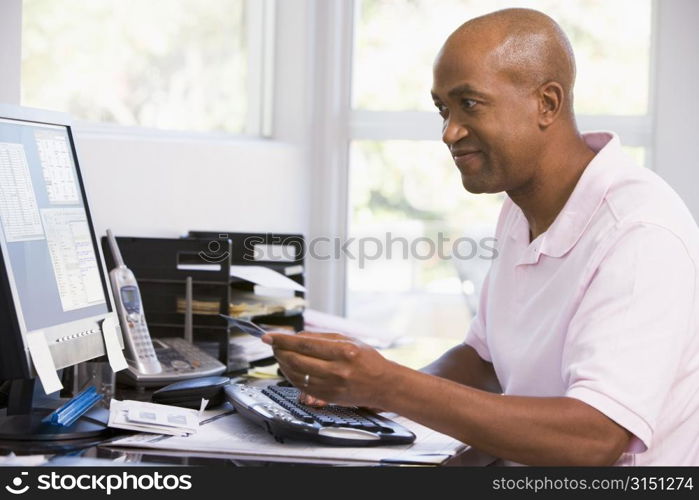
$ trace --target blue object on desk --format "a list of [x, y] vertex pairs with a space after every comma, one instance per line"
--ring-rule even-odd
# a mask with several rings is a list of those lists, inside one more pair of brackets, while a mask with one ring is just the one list
[[103, 398], [103, 395], [98, 394], [94, 386], [90, 386], [77, 395], [65, 404], [60, 407], [43, 419], [42, 421], [53, 425], [67, 427], [71, 425], [78, 419], [88, 411], [99, 401]]

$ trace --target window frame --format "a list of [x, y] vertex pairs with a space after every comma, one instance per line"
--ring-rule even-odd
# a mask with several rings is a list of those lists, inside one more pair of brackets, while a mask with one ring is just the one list
[[[640, 147], [646, 148], [646, 166], [653, 168], [653, 137], [655, 117], [655, 72], [656, 68], [658, 13], [658, 0], [651, 0], [651, 37], [649, 49], [648, 94], [647, 112], [641, 115], [576, 114], [576, 121], [580, 130], [612, 130], [620, 135], [625, 146]], [[441, 140], [441, 119], [436, 112], [424, 111], [378, 111], [352, 108], [350, 114], [350, 140], [389, 140], [393, 139], [422, 140]], [[350, 0], [355, 4], [353, 24], [359, 17], [359, 0]]]
[[[437, 112], [421, 111], [375, 111], [355, 109], [351, 111], [350, 120], [350, 132], [351, 140], [441, 140], [440, 133], [442, 121]], [[648, 113], [644, 115], [631, 116], [617, 115], [575, 115], [579, 130], [589, 130], [610, 129], [620, 134], [624, 139], [624, 145], [633, 146], [642, 146], [650, 149], [652, 145], [653, 119], [652, 114]]]
[[[329, 0], [315, 4], [317, 37], [324, 43], [315, 45], [314, 56], [324, 71], [316, 71], [315, 88], [326, 89], [326, 93], [334, 97], [334, 102], [326, 96], [317, 107], [322, 110], [316, 118], [319, 130], [326, 129], [323, 138], [316, 141], [314, 163], [318, 184], [313, 193], [314, 203], [311, 210], [311, 233], [318, 235], [339, 235], [346, 239], [349, 231], [349, 145], [356, 140], [440, 140], [441, 120], [436, 113], [425, 111], [379, 111], [352, 109], [351, 86], [353, 66], [353, 48], [356, 34], [359, 4], [357, 0]], [[656, 83], [658, 24], [658, 0], [651, 0], [651, 26], [648, 109], [645, 115], [630, 116], [618, 115], [577, 115], [576, 119], [581, 130], [609, 129], [618, 132], [627, 146], [641, 146], [646, 148], [645, 163], [654, 169], [655, 112], [657, 108]], [[340, 259], [317, 265], [312, 284], [320, 293], [310, 293], [315, 308], [345, 315], [348, 290], [347, 265]], [[341, 73], [346, 75], [344, 81], [337, 78]]]
[[0, 102], [16, 105], [20, 104], [21, 80], [21, 37], [22, 15], [22, 0], [6, 0], [0, 3], [0, 65], [7, 76], [0, 83]]
[[[160, 129], [152, 127], [128, 126], [105, 122], [95, 122], [76, 119], [75, 124], [82, 134], [94, 137], [108, 137], [115, 138], [185, 140], [219, 140], [269, 138], [273, 133], [276, 3], [277, 0], [244, 0], [244, 6], [246, 27], [248, 72], [247, 91], [248, 108], [243, 132], [238, 134], [226, 132]], [[7, 77], [5, 85], [0, 87], [0, 101], [21, 106], [22, 0], [3, 0], [0, 5], [0, 61], [7, 70]]]

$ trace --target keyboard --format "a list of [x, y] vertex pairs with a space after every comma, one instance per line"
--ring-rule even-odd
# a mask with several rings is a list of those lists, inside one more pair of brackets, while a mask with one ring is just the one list
[[230, 384], [224, 388], [226, 397], [240, 415], [260, 425], [273, 435], [277, 441], [282, 442], [287, 438], [310, 441], [339, 446], [370, 446], [400, 444], [407, 444], [415, 441], [415, 436], [412, 432], [396, 422], [363, 408], [328, 405], [324, 407], [315, 407], [302, 404], [298, 402], [300, 392], [297, 388], [272, 385], [264, 388], [259, 388], [241, 384]]

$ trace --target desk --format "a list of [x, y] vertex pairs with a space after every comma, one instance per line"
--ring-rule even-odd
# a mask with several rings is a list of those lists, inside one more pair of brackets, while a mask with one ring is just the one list
[[[243, 455], [227, 454], [213, 457], [205, 452], [200, 453], [183, 451], [148, 449], [121, 448], [109, 447], [108, 443], [100, 446], [95, 441], [85, 444], [85, 448], [77, 454], [85, 460], [101, 460], [115, 465], [134, 464], [152, 464], [203, 465], [207, 464], [246, 465], [258, 465], [264, 463], [279, 463], [279, 459], [257, 458], [248, 454]], [[387, 358], [403, 362], [410, 367], [420, 367], [433, 359], [454, 344], [453, 339], [438, 339], [442, 341], [424, 337], [417, 339], [414, 343], [382, 352]], [[493, 459], [467, 446], [462, 452], [446, 461], [441, 465], [454, 466], [482, 466], [491, 463]], [[117, 390], [117, 397], [121, 399], [150, 400], [152, 390], [128, 388], [119, 386]], [[57, 465], [64, 465], [68, 461], [76, 459], [57, 455], [54, 461]], [[255, 385], [274, 382], [269, 380], [250, 380]], [[312, 459], [303, 463], [314, 463]]]
[[[215, 410], [210, 410], [205, 413], [198, 433], [187, 437], [140, 435], [116, 440], [106, 446], [136, 449], [145, 454], [158, 453], [168, 449], [175, 454], [187, 449], [189, 456], [227, 458], [232, 454], [247, 458], [255, 457], [274, 462], [297, 462], [333, 465], [372, 465], [385, 464], [438, 465], [451, 458], [463, 449], [464, 445], [450, 437], [396, 415], [386, 415], [397, 423], [411, 430], [416, 436], [416, 442], [409, 444], [378, 446], [331, 446], [292, 439], [284, 440], [283, 444], [276, 441], [272, 435], [258, 425], [233, 412], [231, 406]], [[264, 386], [277, 381], [253, 381], [248, 385]]]
[[[365, 448], [322, 447], [291, 441], [284, 445], [277, 444], [266, 431], [234, 414], [223, 412], [224, 416], [207, 424], [200, 432], [202, 438], [197, 445], [186, 443], [190, 438], [164, 437], [177, 441], [176, 449], [147, 448], [137, 444], [138, 448], [110, 446], [109, 442], [84, 442], [71, 444], [82, 449], [78, 451], [68, 448], [63, 449], [50, 460], [49, 465], [95, 465], [89, 461], [102, 460], [102, 465], [124, 465], [129, 464], [152, 465], [203, 465], [207, 464], [226, 465], [248, 465], [301, 463], [313, 465], [352, 465], [356, 466], [389, 465], [427, 465], [436, 458], [439, 465], [462, 466], [481, 466], [490, 463], [491, 459], [467, 447], [458, 453], [446, 459], [433, 453], [454, 449], [453, 440], [415, 424], [410, 427], [418, 436], [419, 443], [411, 447], [407, 445]], [[46, 451], [29, 447], [23, 450], [24, 454], [40, 454]], [[158, 439], [157, 447], [162, 445], [162, 438], [150, 436], [149, 440]], [[131, 433], [123, 432], [114, 439], [128, 437]], [[227, 450], [240, 450], [233, 453]], [[21, 450], [13, 446], [16, 452]]]
[[[220, 458], [193, 456], [182, 453], [174, 453], [163, 450], [150, 450], [146, 453], [138, 450], [119, 449], [106, 447], [95, 447], [85, 450], [83, 456], [88, 459], [97, 459], [110, 461], [117, 465], [131, 464], [154, 465], [160, 464], [177, 465], [205, 465], [254, 466], [264, 465], [268, 466], [281, 465], [287, 465], [291, 462], [272, 462], [268, 460], [256, 459], [249, 456], [240, 456], [232, 455], [227, 458]], [[452, 467], [479, 467], [491, 465], [494, 461], [493, 457], [467, 446], [464, 451], [445, 462], [441, 466]], [[306, 465], [314, 465], [306, 461]]]
[[[457, 454], [445, 458], [443, 451], [453, 455], [458, 443], [445, 436], [413, 423], [409, 425], [400, 419], [396, 420], [411, 428], [419, 438], [415, 445], [387, 446], [366, 448], [320, 447], [295, 441], [280, 446], [265, 430], [233, 413], [227, 402], [229, 411], [224, 408], [217, 410], [222, 416], [213, 416], [197, 435], [191, 438], [161, 437], [150, 437], [157, 440], [156, 448], [136, 444], [137, 448], [110, 446], [110, 439], [106, 442], [91, 441], [71, 444], [81, 449], [62, 448], [48, 465], [95, 465], [92, 461], [101, 460], [101, 465], [113, 465], [120, 466], [128, 464], [153, 465], [248, 465], [302, 463], [313, 465], [352, 465], [356, 466], [389, 465], [428, 465], [432, 462], [441, 465], [463, 466], [486, 465], [491, 460], [467, 447]], [[47, 453], [41, 448], [35, 448], [28, 442], [21, 454], [34, 454]], [[113, 439], [117, 440], [133, 435], [126, 431], [114, 430], [119, 434]], [[167, 443], [175, 449], [162, 449], [163, 439], [172, 440]], [[20, 452], [15, 442], [10, 449]], [[264, 382], [257, 380], [256, 385]]]

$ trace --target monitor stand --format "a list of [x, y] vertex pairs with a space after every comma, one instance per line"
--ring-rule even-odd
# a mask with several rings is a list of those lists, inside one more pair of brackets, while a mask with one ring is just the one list
[[[94, 408], [78, 419], [72, 425], [65, 427], [42, 422], [41, 420], [57, 408], [35, 408], [32, 404], [35, 379], [20, 379], [12, 381], [8, 401], [7, 410], [0, 418], [0, 441], [31, 441], [37, 444], [45, 442], [47, 447], [51, 447], [51, 442], [59, 441], [82, 440], [91, 438], [107, 436], [111, 431], [107, 426], [109, 411], [101, 407]], [[57, 407], [66, 402], [66, 400], [56, 400]]]

